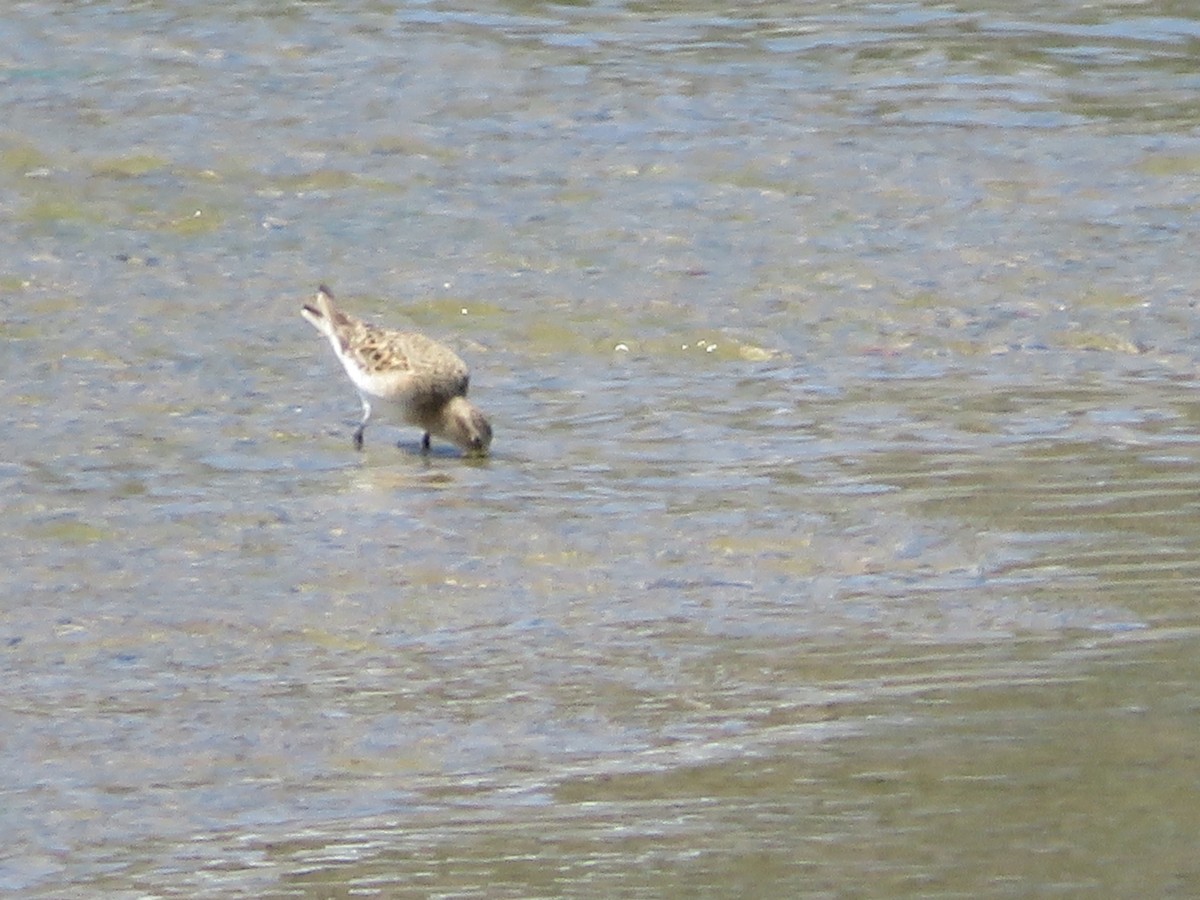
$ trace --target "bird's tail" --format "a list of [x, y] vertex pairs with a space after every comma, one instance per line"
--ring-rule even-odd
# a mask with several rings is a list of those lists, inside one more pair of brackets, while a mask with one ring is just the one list
[[337, 339], [337, 330], [349, 324], [348, 318], [333, 305], [333, 294], [327, 286], [320, 285], [313, 303], [302, 305], [301, 313], [305, 319], [324, 335], [332, 340]]

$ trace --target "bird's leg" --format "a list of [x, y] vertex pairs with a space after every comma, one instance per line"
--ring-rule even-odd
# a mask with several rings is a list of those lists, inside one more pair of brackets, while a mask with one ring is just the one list
[[425, 432], [422, 439], [421, 446], [421, 450], [423, 454], [428, 454], [431, 449], [431, 440], [429, 432]]
[[371, 408], [369, 403], [364, 396], [361, 400], [363, 409], [363, 417], [361, 423], [355, 431], [353, 437], [353, 442], [356, 449], [360, 451], [363, 449], [365, 428], [369, 420], [371, 413]]

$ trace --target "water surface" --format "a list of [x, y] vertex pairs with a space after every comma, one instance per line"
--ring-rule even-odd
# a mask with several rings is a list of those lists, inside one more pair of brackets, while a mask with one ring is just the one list
[[[1195, 366], [1195, 208], [1200, 195], [1195, 14], [1174, 3], [757, 4], [742, 10], [700, 3], [37, 3], [16, 4], [0, 26], [0, 383], [4, 387], [0, 747], [0, 889], [26, 896], [860, 896], [1195, 895], [1200, 883], [1195, 854], [1200, 467]], [[496, 424], [495, 456], [483, 463], [416, 453], [420, 434], [373, 426], [362, 455], [350, 446], [359, 403], [297, 306], [324, 280], [359, 315], [445, 338], [473, 365], [472, 395]]]

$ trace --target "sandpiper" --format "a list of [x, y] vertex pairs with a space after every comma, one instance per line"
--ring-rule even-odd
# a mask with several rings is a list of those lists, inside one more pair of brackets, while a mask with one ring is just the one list
[[421, 450], [428, 454], [432, 435], [446, 439], [472, 455], [487, 455], [493, 432], [487, 417], [466, 398], [470, 373], [465, 363], [449, 348], [421, 334], [384, 329], [362, 321], [336, 309], [330, 288], [320, 285], [313, 303], [302, 306], [301, 314], [326, 337], [360, 395], [364, 417], [353, 435], [354, 447], [363, 449], [364, 432], [375, 405], [381, 413], [424, 429]]

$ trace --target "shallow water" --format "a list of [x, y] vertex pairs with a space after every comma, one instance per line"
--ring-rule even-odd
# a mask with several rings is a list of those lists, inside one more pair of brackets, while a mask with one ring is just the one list
[[[0, 889], [16, 895], [217, 896], [1024, 896], [1037, 893], [1184, 896], [1196, 894], [1200, 481], [1195, 362], [1195, 209], [1200, 196], [1195, 13], [1175, 3], [1056, 4], [756, 4], [741, 11], [700, 3], [27, 3], [12, 6], [0, 27], [0, 383], [4, 389], [0, 606]], [[359, 314], [447, 339], [473, 366], [472, 394], [497, 427], [492, 459], [418, 455], [418, 433], [372, 426], [364, 454], [350, 448], [359, 403], [297, 306], [324, 280]]]

